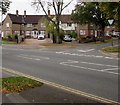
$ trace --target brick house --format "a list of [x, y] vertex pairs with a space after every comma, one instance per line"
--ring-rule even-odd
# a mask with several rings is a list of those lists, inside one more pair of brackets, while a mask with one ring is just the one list
[[[95, 29], [96, 29], [95, 25], [91, 25], [87, 24], [81, 25], [79, 24], [76, 29], [78, 37], [82, 37], [91, 36], [97, 36], [95, 37], [100, 36], [101, 36], [101, 30], [100, 29], [96, 31]], [[115, 26], [106, 26], [104, 32], [105, 32], [105, 36], [107, 36], [111, 35], [111, 32], [116, 30]]]
[[[47, 19], [45, 15], [26, 15], [26, 11], [24, 11], [24, 15], [20, 15], [18, 14], [18, 10], [16, 10], [16, 14], [9, 14], [11, 13], [7, 14], [7, 15], [2, 24], [2, 32], [4, 37], [8, 37], [7, 36], [9, 33], [12, 37], [14, 34], [14, 33], [18, 33], [18, 35], [21, 35], [27, 38], [37, 38], [38, 34], [43, 34], [47, 37], [49, 38], [50, 37], [48, 33], [46, 32], [46, 28], [45, 23], [46, 19]], [[75, 31], [76, 27], [76, 24], [70, 19], [70, 15], [62, 15], [60, 21], [60, 28], [64, 30], [65, 32], [73, 30]], [[50, 15], [50, 10], [48, 10], [48, 15], [52, 17], [50, 18], [54, 18], [55, 17], [54, 15]]]

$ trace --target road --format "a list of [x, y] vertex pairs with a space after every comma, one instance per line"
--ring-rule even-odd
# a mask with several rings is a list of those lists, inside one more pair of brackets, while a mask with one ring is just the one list
[[104, 55], [98, 51], [101, 48], [110, 45], [108, 44], [102, 44], [100, 45], [80, 45], [76, 48], [62, 49], [63, 48], [54, 49], [56, 48], [36, 47], [32, 46], [31, 48], [24, 47], [22, 46], [8, 45], [4, 45], [2, 51], [2, 66], [6, 68], [8, 68], [36, 77], [55, 83], [68, 87], [88, 93], [108, 99], [115, 101], [118, 101], [118, 78], [119, 74], [118, 69], [118, 58], [111, 57]]

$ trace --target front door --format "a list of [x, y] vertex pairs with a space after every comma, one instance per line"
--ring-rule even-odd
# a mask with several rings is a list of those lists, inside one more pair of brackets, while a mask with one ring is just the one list
[[37, 38], [38, 36], [38, 30], [34, 30], [33, 32], [32, 30], [32, 34], [33, 38]]

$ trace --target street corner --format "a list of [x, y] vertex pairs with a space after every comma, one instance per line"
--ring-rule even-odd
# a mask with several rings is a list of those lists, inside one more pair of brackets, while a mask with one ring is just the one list
[[13, 77], [18, 77], [18, 75], [4, 70], [2, 68], [2, 78]]
[[120, 58], [120, 54], [118, 53], [112, 53], [100, 50], [98, 51], [104, 55], [117, 58]]

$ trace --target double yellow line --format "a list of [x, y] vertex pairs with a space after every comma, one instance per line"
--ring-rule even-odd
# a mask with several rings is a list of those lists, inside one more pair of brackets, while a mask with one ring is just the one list
[[85, 97], [90, 98], [94, 100], [98, 101], [102, 103], [110, 103], [114, 105], [120, 105], [120, 103], [116, 101], [111, 100], [101, 97], [95, 95], [80, 91], [75, 89], [60, 85], [61, 84], [58, 84], [51, 82], [38, 78], [35, 77], [30, 75], [24, 74], [20, 72], [18, 72], [14, 70], [3, 67], [0, 66], [1, 69], [7, 71], [11, 73], [13, 73], [17, 75], [22, 76], [33, 79], [34, 80], [41, 82], [45, 84], [47, 84], [55, 87], [61, 89], [65, 90], [69, 92], [71, 92], [75, 94], [81, 95]]

